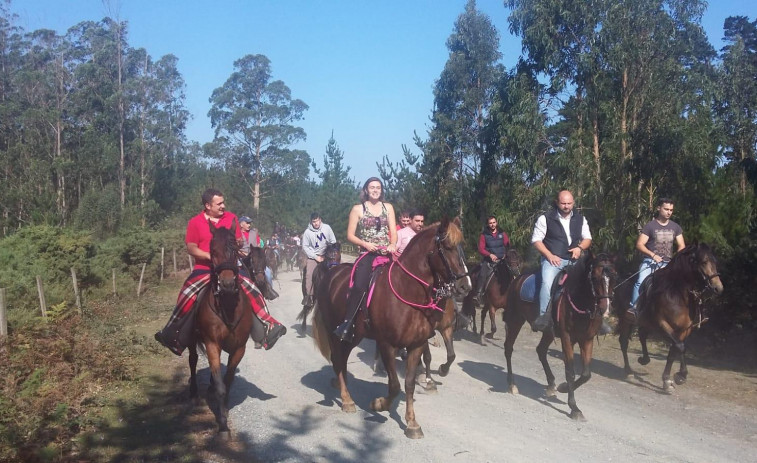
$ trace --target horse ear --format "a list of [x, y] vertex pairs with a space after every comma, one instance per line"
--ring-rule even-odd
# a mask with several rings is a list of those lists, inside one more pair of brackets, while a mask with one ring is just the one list
[[453, 222], [457, 227], [462, 229], [462, 222], [460, 216], [458, 216], [453, 219]]
[[446, 233], [449, 226], [450, 221], [448, 216], [444, 215], [441, 221], [438, 229], [438, 233], [442, 234]]

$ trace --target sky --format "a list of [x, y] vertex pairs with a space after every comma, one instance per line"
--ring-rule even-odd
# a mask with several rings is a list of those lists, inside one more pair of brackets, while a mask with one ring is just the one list
[[[359, 183], [379, 172], [376, 165], [386, 155], [392, 163], [403, 159], [402, 144], [419, 154], [413, 142], [415, 132], [425, 139], [433, 106], [433, 85], [443, 69], [448, 56], [446, 41], [453, 31], [455, 21], [464, 10], [466, 0], [264, 0], [11, 0], [11, 10], [18, 15], [18, 24], [27, 31], [45, 28], [62, 32], [82, 21], [97, 21], [109, 16], [128, 22], [128, 44], [134, 48], [144, 47], [155, 61], [167, 54], [177, 55], [179, 69], [185, 79], [186, 107], [193, 116], [186, 133], [188, 139], [203, 143], [212, 141], [214, 134], [207, 114], [210, 108], [209, 98], [213, 90], [223, 85], [233, 71], [233, 62], [248, 54], [262, 54], [270, 59], [273, 79], [282, 81], [290, 88], [292, 96], [305, 102], [310, 107], [299, 124], [307, 133], [307, 141], [292, 148], [306, 149], [318, 166], [322, 166], [325, 150], [332, 133], [344, 156], [344, 163], [351, 168], [349, 175]], [[757, 7], [753, 0], [712, 0], [701, 22], [716, 50], [722, 49], [723, 21], [727, 16], [740, 15], [755, 19]], [[509, 13], [501, 0], [478, 0], [477, 8], [488, 15], [500, 35], [501, 62], [510, 69], [521, 54], [520, 38], [510, 35], [507, 20]]]

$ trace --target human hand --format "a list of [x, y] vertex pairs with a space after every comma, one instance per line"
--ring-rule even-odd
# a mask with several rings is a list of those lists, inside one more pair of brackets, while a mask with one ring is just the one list
[[583, 250], [579, 247], [578, 246], [570, 250], [572, 259], [574, 260], [579, 259]]
[[547, 259], [550, 263], [552, 266], [559, 267], [561, 263], [561, 259], [560, 257], [553, 254], [551, 254]]
[[495, 262], [499, 261], [499, 260], [497, 256], [493, 254], [490, 254], [489, 256], [491, 261], [497, 263]]

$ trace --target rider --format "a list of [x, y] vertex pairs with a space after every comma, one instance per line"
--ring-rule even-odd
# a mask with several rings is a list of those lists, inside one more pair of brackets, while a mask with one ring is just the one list
[[485, 288], [488, 281], [496, 265], [505, 255], [510, 244], [508, 235], [498, 226], [498, 222], [495, 216], [491, 215], [487, 217], [487, 224], [481, 232], [478, 245], [478, 250], [482, 257], [482, 262], [477, 281], [476, 291], [473, 300], [476, 305], [481, 305]]
[[397, 231], [398, 231], [409, 226], [411, 220], [410, 211], [405, 210], [400, 213], [399, 218], [399, 222], [396, 226]]
[[276, 255], [277, 261], [281, 261], [280, 252], [280, 244], [281, 244], [277, 233], [274, 232], [267, 242], [267, 246], [273, 249]]
[[[243, 216], [239, 219], [242, 232], [242, 243], [240, 251], [245, 256], [249, 254], [250, 247], [261, 247], [260, 245], [261, 239], [258, 233], [257, 229], [251, 229], [252, 221], [248, 216]], [[276, 299], [279, 295], [274, 289], [272, 282], [272, 273], [270, 267], [266, 266], [264, 271], [266, 280], [267, 280], [271, 296], [270, 300]], [[242, 267], [246, 272], [247, 268]]]
[[384, 202], [384, 189], [381, 180], [376, 177], [371, 177], [364, 184], [361, 194], [361, 204], [354, 205], [350, 211], [347, 232], [348, 241], [360, 247], [361, 253], [356, 261], [353, 273], [353, 281], [348, 294], [346, 316], [344, 320], [334, 332], [342, 341], [351, 341], [353, 335], [352, 330], [355, 317], [361, 305], [370, 282], [373, 260], [380, 255], [390, 254], [394, 252], [397, 240], [394, 207], [389, 203]]
[[551, 316], [547, 310], [549, 304], [552, 284], [559, 271], [580, 257], [582, 252], [590, 247], [592, 239], [587, 221], [582, 215], [573, 211], [574, 199], [572, 193], [567, 190], [560, 190], [554, 205], [554, 209], [542, 215], [537, 219], [532, 236], [532, 244], [542, 256], [541, 261], [541, 287], [539, 295], [539, 302], [540, 316], [534, 321], [532, 328], [536, 331], [546, 331], [551, 325]]
[[402, 253], [407, 245], [414, 236], [423, 229], [425, 218], [424, 214], [418, 210], [412, 210], [408, 213], [410, 220], [410, 224], [397, 232], [397, 243], [395, 253], [395, 257], [399, 257]]
[[[177, 355], [181, 355], [186, 346], [182, 342], [188, 338], [187, 334], [191, 332], [194, 316], [187, 316], [193, 313], [195, 303], [201, 291], [207, 287], [211, 279], [210, 243], [213, 237], [208, 222], [213, 222], [216, 227], [230, 228], [238, 222], [234, 213], [226, 212], [223, 194], [218, 190], [209, 188], [202, 195], [204, 210], [189, 220], [186, 231], [185, 240], [188, 254], [195, 258], [195, 265], [193, 271], [186, 280], [180, 292], [174, 311], [163, 329], [155, 333], [154, 338]], [[239, 275], [240, 283], [257, 317], [266, 327], [263, 343], [266, 349], [272, 348], [276, 341], [286, 332], [286, 328], [272, 317], [264, 304], [259, 303], [262, 299], [254, 297], [257, 290], [249, 278]], [[236, 238], [241, 240], [242, 236], [240, 228], [236, 227]]]
[[332, 229], [329, 225], [322, 222], [322, 218], [318, 212], [312, 212], [310, 218], [310, 223], [308, 227], [302, 235], [302, 248], [307, 257], [307, 263], [305, 271], [305, 295], [301, 304], [306, 307], [312, 307], [313, 303], [313, 294], [312, 275], [318, 263], [323, 262], [327, 245], [336, 243], [336, 239]]
[[638, 308], [636, 304], [639, 296], [639, 289], [644, 279], [658, 269], [665, 267], [673, 254], [673, 243], [675, 242], [677, 251], [682, 250], [685, 246], [682, 228], [675, 222], [670, 219], [674, 210], [674, 203], [672, 199], [666, 198], [660, 198], [657, 203], [656, 212], [656, 217], [643, 227], [636, 242], [636, 249], [644, 256], [640, 265], [637, 279], [633, 287], [630, 305], [628, 312], [634, 319], [638, 314]]

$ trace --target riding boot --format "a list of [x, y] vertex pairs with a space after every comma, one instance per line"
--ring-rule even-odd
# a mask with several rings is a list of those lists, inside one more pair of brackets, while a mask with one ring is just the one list
[[477, 279], [475, 293], [473, 301], [476, 306], [483, 306], [483, 294], [488, 280], [491, 273], [491, 265], [487, 262], [483, 262], [481, 265], [480, 271]]
[[364, 293], [357, 304], [350, 308], [350, 310], [347, 316], [341, 324], [334, 330], [334, 334], [342, 341], [351, 342], [354, 335], [353, 328], [354, 321], [359, 310], [363, 302], [365, 295]]
[[552, 324], [551, 309], [551, 300], [545, 312], [537, 317], [532, 324], [532, 331], [537, 332], [545, 332], [550, 329]]
[[633, 322], [635, 322], [638, 318], [638, 306], [639, 305], [635, 304], [630, 306], [628, 310], [626, 312], [626, 316]]

